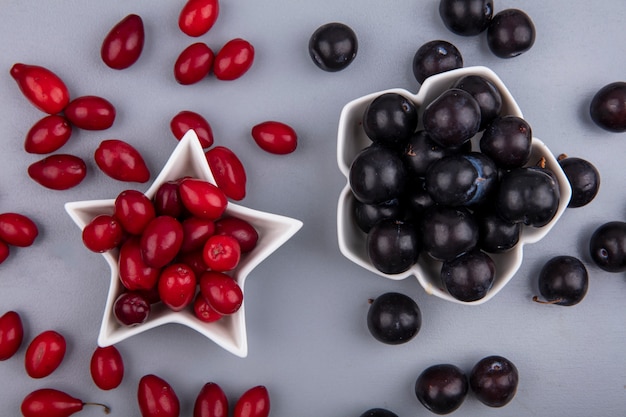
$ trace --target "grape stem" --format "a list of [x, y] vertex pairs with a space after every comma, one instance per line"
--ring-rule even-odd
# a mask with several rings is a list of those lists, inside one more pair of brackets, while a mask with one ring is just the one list
[[557, 304], [561, 302], [563, 301], [561, 300], [563, 299], [559, 298], [552, 300], [540, 300], [538, 296], [534, 295], [532, 299], [535, 302], [542, 304]]
[[108, 406], [104, 404], [92, 402], [83, 402], [83, 406], [99, 406], [103, 408], [104, 415], [105, 414], [110, 414], [111, 412], [111, 408]]

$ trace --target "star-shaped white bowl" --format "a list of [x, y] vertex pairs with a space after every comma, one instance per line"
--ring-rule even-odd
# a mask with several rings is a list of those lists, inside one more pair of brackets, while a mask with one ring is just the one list
[[[120, 325], [116, 320], [113, 313], [113, 306], [116, 299], [124, 290], [119, 277], [118, 260], [119, 250], [114, 250], [102, 253], [111, 268], [110, 285], [98, 340], [99, 346], [109, 346], [150, 329], [169, 323], [178, 323], [189, 327], [204, 335], [226, 350], [240, 357], [247, 357], [248, 347], [245, 320], [245, 281], [249, 273], [260, 263], [291, 238], [304, 225], [301, 221], [283, 216], [254, 210], [229, 202], [225, 214], [247, 221], [257, 230], [259, 237], [256, 247], [250, 252], [243, 255], [238, 266], [231, 275], [238, 283], [244, 292], [244, 302], [237, 312], [212, 323], [205, 323], [197, 319], [189, 308], [175, 313], [161, 303], [154, 304], [146, 323], [131, 327]], [[180, 141], [162, 170], [153, 183], [145, 193], [149, 198], [153, 197], [161, 184], [187, 176], [203, 179], [215, 184], [214, 178], [207, 163], [204, 152], [194, 131], [188, 131]], [[102, 214], [113, 214], [115, 199], [70, 202], [65, 205], [66, 211], [81, 230], [96, 216]]]
[[[518, 270], [523, 260], [523, 245], [531, 243], [535, 243], [547, 235], [566, 209], [571, 197], [571, 188], [566, 176], [554, 156], [541, 140], [533, 138], [530, 162], [545, 158], [547, 168], [553, 171], [557, 178], [561, 192], [560, 202], [556, 215], [547, 226], [539, 228], [524, 226], [519, 241], [515, 248], [505, 253], [490, 255], [496, 263], [496, 276], [494, 284], [486, 296], [479, 300], [470, 302], [462, 302], [451, 296], [443, 287], [440, 277], [441, 263], [423, 254], [419, 258], [418, 263], [404, 273], [396, 274], [385, 274], [376, 269], [369, 260], [365, 244], [366, 235], [357, 226], [352, 215], [355, 201], [348, 182], [339, 195], [337, 214], [338, 240], [341, 253], [351, 261], [374, 273], [393, 280], [400, 280], [414, 275], [426, 292], [449, 301], [465, 304], [477, 305], [486, 302], [498, 293], [512, 278]], [[351, 163], [358, 152], [373, 142], [365, 134], [362, 124], [362, 118], [367, 105], [375, 98], [384, 93], [391, 92], [399, 93], [410, 99], [417, 105], [420, 122], [418, 128], [422, 128], [421, 121], [423, 107], [453, 85], [456, 80], [463, 76], [472, 74], [481, 76], [491, 81], [499, 90], [503, 99], [502, 113], [522, 117], [522, 112], [507, 88], [495, 73], [488, 68], [479, 66], [462, 68], [431, 76], [424, 81], [416, 95], [403, 89], [393, 89], [372, 93], [354, 100], [345, 105], [341, 112], [338, 129], [337, 160], [339, 169], [348, 181]], [[479, 133], [472, 141], [475, 147]]]

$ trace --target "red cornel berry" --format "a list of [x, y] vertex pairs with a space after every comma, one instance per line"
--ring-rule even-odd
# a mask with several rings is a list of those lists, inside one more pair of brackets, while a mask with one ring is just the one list
[[150, 177], [150, 172], [140, 152], [131, 145], [123, 141], [115, 139], [111, 139], [102, 141], [96, 150], [94, 156], [97, 165], [108, 176], [119, 181], [144, 183], [148, 181]]
[[68, 154], [55, 154], [33, 163], [28, 168], [28, 174], [34, 181], [47, 188], [55, 190], [65, 190], [77, 186], [86, 177], [87, 169], [85, 162], [80, 158], [76, 156]]
[[169, 383], [154, 374], [149, 374], [142, 377], [139, 382], [137, 393], [138, 404], [142, 417], [178, 417], [180, 414], [180, 402], [175, 392]]
[[32, 392], [25, 397], [21, 405], [21, 412], [24, 417], [67, 417], [80, 411], [87, 405], [96, 405], [102, 407], [105, 414], [109, 414], [111, 410], [108, 406], [98, 403], [85, 402], [66, 393], [55, 389], [47, 388], [42, 388]]
[[276, 121], [267, 121], [256, 125], [252, 128], [251, 133], [252, 137], [259, 147], [267, 152], [275, 154], [288, 154], [293, 152], [297, 147], [297, 135], [294, 129], [284, 123]]
[[173, 117], [170, 123], [170, 127], [173, 134], [177, 140], [181, 140], [185, 133], [190, 130], [194, 130], [200, 142], [202, 148], [208, 148], [213, 145], [214, 139], [212, 129], [207, 120], [201, 114], [188, 110], [183, 110]]
[[22, 321], [19, 313], [13, 311], [9, 311], [0, 316], [0, 361], [6, 360], [12, 357], [18, 350], [22, 344], [24, 333]]
[[245, 169], [243, 165], [235, 153], [227, 147], [221, 146], [216, 146], [205, 152], [205, 156], [218, 187], [230, 198], [238, 201], [244, 198], [246, 194], [246, 185], [247, 179]]
[[179, 16], [178, 25], [182, 32], [191, 37], [198, 37], [208, 32], [215, 23], [219, 14], [219, 4], [218, 0], [188, 0], [183, 7]]
[[140, 56], [143, 49], [145, 35], [143, 22], [140, 16], [131, 13], [115, 25], [106, 36], [101, 47], [101, 57], [104, 63], [109, 67], [113, 69], [119, 70], [127, 68], [134, 64]]
[[229, 40], [217, 53], [214, 63], [214, 75], [220, 80], [234, 80], [239, 78], [245, 74], [251, 67], [254, 61], [255, 51], [253, 46], [247, 41], [240, 38]]
[[55, 114], [61, 112], [67, 106], [70, 101], [70, 97], [68, 89], [63, 80], [54, 73], [45, 67], [20, 63], [15, 63], [10, 71], [10, 75], [13, 77], [24, 96], [36, 107], [42, 111], [49, 114]]

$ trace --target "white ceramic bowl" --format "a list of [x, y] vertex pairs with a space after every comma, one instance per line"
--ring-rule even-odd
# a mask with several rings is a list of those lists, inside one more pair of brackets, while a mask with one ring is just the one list
[[[340, 194], [338, 202], [337, 223], [338, 242], [341, 253], [350, 260], [368, 270], [384, 277], [394, 280], [400, 280], [414, 275], [426, 292], [446, 300], [458, 303], [476, 305], [486, 302], [494, 296], [508, 283], [518, 270], [522, 262], [524, 245], [539, 241], [551, 230], [565, 210], [571, 197], [571, 188], [566, 176], [554, 156], [541, 140], [533, 137], [531, 162], [537, 162], [541, 157], [545, 158], [546, 166], [555, 173], [560, 187], [561, 196], [557, 213], [550, 223], [540, 228], [524, 226], [519, 241], [515, 248], [505, 253], [497, 254], [490, 254], [496, 265], [496, 277], [493, 286], [484, 298], [470, 302], [462, 302], [451, 296], [442, 285], [440, 278], [441, 263], [421, 253], [418, 263], [404, 273], [396, 274], [385, 274], [377, 270], [371, 263], [368, 257], [365, 244], [366, 235], [357, 226], [352, 215], [355, 201], [348, 182]], [[345, 105], [340, 115], [337, 145], [337, 160], [339, 169], [348, 181], [350, 165], [359, 151], [372, 143], [366, 135], [362, 126], [362, 118], [367, 105], [375, 98], [384, 93], [391, 92], [399, 93], [410, 99], [416, 104], [420, 121], [418, 128], [422, 128], [421, 121], [423, 107], [452, 85], [460, 77], [471, 74], [479, 75], [491, 81], [500, 91], [503, 101], [502, 113], [522, 117], [522, 112], [507, 88], [494, 72], [485, 67], [466, 67], [431, 76], [425, 80], [416, 95], [403, 89], [393, 89], [372, 93], [354, 100]], [[480, 133], [472, 141], [475, 146]]]
[[[111, 268], [110, 285], [97, 345], [104, 346], [111, 345], [155, 327], [169, 323], [178, 323], [196, 330], [230, 352], [240, 357], [247, 356], [248, 348], [245, 324], [245, 281], [250, 272], [261, 262], [293, 236], [303, 226], [301, 221], [278, 215], [257, 211], [229, 202], [225, 214], [240, 218], [249, 222], [258, 231], [259, 239], [255, 248], [250, 252], [243, 255], [238, 266], [232, 275], [244, 292], [244, 302], [237, 312], [212, 323], [205, 323], [197, 319], [189, 308], [176, 313], [160, 303], [152, 305], [151, 312], [145, 323], [131, 327], [120, 325], [116, 320], [113, 313], [113, 306], [116, 299], [124, 290], [119, 277], [118, 260], [119, 250], [113, 250], [102, 254]], [[213, 176], [209, 168], [202, 148], [194, 131], [189, 131], [181, 140], [160, 173], [145, 194], [151, 199], [161, 184], [186, 176], [203, 179], [215, 184]], [[65, 209], [81, 230], [98, 214], [113, 214], [115, 198], [105, 200], [83, 201], [66, 203]]]

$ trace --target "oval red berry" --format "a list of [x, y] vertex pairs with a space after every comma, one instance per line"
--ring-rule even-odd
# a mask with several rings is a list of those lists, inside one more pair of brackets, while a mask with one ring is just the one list
[[200, 36], [208, 32], [215, 23], [219, 15], [219, 4], [218, 0], [188, 0], [183, 7], [179, 16], [178, 24], [181, 31], [189, 36], [196, 37]]
[[49, 114], [55, 114], [64, 110], [70, 101], [70, 97], [68, 89], [62, 79], [53, 72], [45, 67], [20, 63], [16, 63], [11, 67], [10, 74], [17, 83], [19, 88], [25, 97], [36, 107], [42, 111]]
[[170, 127], [173, 134], [177, 140], [181, 140], [185, 133], [186, 133], [190, 130], [194, 130], [202, 148], [208, 148], [213, 145], [214, 139], [212, 129], [207, 120], [201, 115], [193, 111], [183, 110], [173, 117], [170, 123]]
[[255, 125], [250, 132], [254, 140], [260, 148], [270, 153], [277, 154], [289, 154], [296, 150], [298, 139], [295, 130], [288, 125], [284, 123], [276, 121], [268, 121]]
[[101, 142], [94, 154], [94, 158], [97, 165], [105, 174], [114, 179], [126, 182], [135, 182], [144, 183], [148, 181], [150, 177], [150, 172], [141, 154], [138, 150], [128, 143], [117, 139], [109, 139]]
[[64, 113], [66, 118], [76, 127], [86, 130], [103, 130], [107, 129], [113, 125], [116, 115], [115, 107], [107, 100], [101, 97], [91, 95], [89, 96], [84, 96], [73, 99], [66, 107]]
[[123, 380], [124, 372], [124, 364], [122, 356], [115, 346], [110, 346], [106, 347], [97, 347], [93, 353], [90, 362], [90, 371], [93, 381], [101, 390], [110, 390], [119, 386]]
[[77, 186], [86, 177], [87, 169], [85, 162], [80, 158], [76, 156], [67, 154], [56, 154], [45, 158], [32, 164], [28, 168], [28, 174], [34, 181], [47, 188], [57, 190], [65, 190]]
[[230, 198], [238, 201], [243, 199], [246, 194], [246, 185], [247, 179], [245, 169], [241, 161], [233, 151], [224, 146], [216, 146], [205, 152], [205, 156], [218, 187]]
[[138, 60], [143, 49], [145, 36], [143, 21], [140, 16], [134, 14], [130, 14], [116, 24], [105, 37], [101, 47], [101, 57], [103, 61], [108, 67], [118, 70], [128, 68]]
[[237, 38], [229, 41], [217, 52], [214, 63], [214, 75], [221, 80], [235, 80], [245, 74], [251, 67], [254, 61], [255, 51], [253, 46], [247, 41], [241, 38]]
[[174, 75], [177, 82], [183, 85], [189, 85], [197, 83], [206, 77], [210, 72], [215, 56], [211, 48], [204, 43], [199, 42], [190, 45], [181, 52], [174, 64]]
[[72, 132], [72, 128], [68, 120], [64, 117], [60, 115], [48, 115], [35, 123], [27, 133], [24, 144], [24, 148], [28, 153], [39, 154], [46, 154], [54, 152], [63, 146], [70, 139]]

